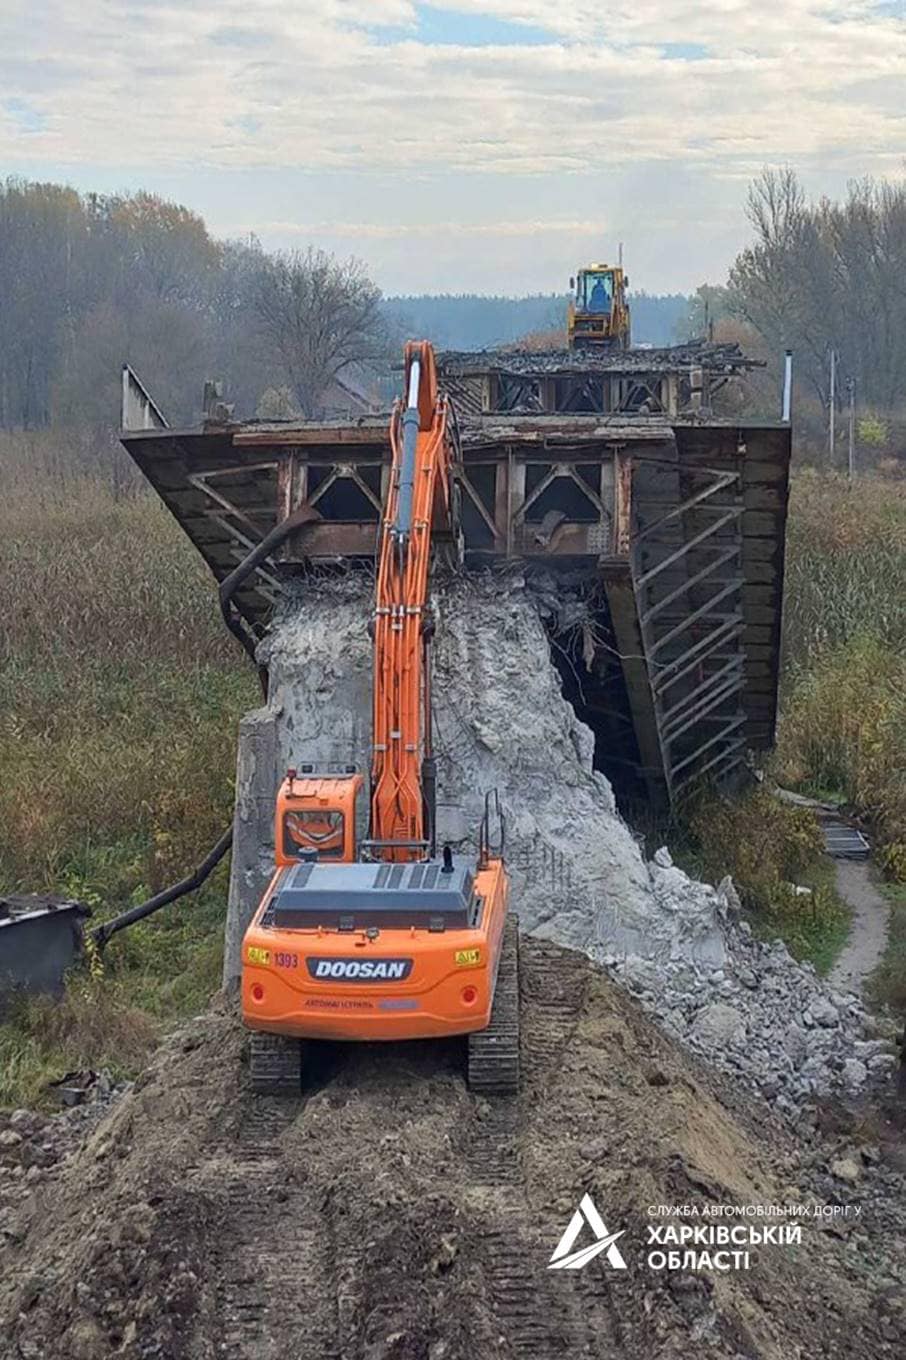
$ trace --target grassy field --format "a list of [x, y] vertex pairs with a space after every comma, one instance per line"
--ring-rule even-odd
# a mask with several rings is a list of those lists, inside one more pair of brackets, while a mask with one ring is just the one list
[[782, 718], [774, 769], [779, 780], [808, 793], [839, 796], [864, 818], [877, 844], [879, 862], [892, 879], [906, 882], [906, 481], [875, 478], [858, 479], [851, 487], [844, 479], [803, 474], [795, 481], [788, 549]]
[[[222, 625], [209, 573], [155, 497], [125, 484], [115, 495], [108, 480], [71, 475], [0, 444], [0, 883], [6, 889], [65, 891], [89, 903], [100, 920], [183, 875], [221, 834], [231, 816], [236, 728], [240, 714], [258, 701], [257, 677]], [[902, 583], [906, 574], [906, 487], [902, 482], [860, 481], [855, 485], [802, 473], [795, 484], [790, 532], [784, 711], [775, 771], [781, 781], [811, 792], [836, 792], [861, 811], [877, 835], [890, 876], [906, 878], [906, 741]], [[134, 1072], [166, 1023], [197, 1011], [218, 984], [227, 867], [223, 866], [203, 890], [117, 938], [98, 969], [73, 979], [64, 1004], [30, 1003], [0, 1025], [0, 1106], [37, 1100], [47, 1081], [80, 1066]], [[846, 932], [846, 918], [833, 894], [810, 820], [756, 792], [743, 805], [699, 804], [686, 831], [687, 864], [713, 879], [732, 872], [759, 930], [782, 934], [798, 954], [826, 967]], [[811, 897], [796, 896], [785, 886], [790, 880], [814, 887]]]
[[[106, 484], [85, 477], [60, 486], [52, 479], [4, 475], [0, 449], [0, 808], [0, 882], [5, 890], [62, 891], [89, 903], [99, 920], [181, 877], [230, 824], [237, 721], [259, 694], [254, 671], [222, 626], [210, 575], [156, 498], [146, 493], [116, 498]], [[204, 890], [115, 940], [105, 954], [103, 980], [84, 978], [72, 988], [65, 1008], [27, 1007], [0, 1031], [0, 1103], [32, 1098], [48, 1076], [82, 1065], [130, 1071], [155, 1038], [158, 1022], [198, 1010], [218, 982], [227, 868], [223, 865]]]

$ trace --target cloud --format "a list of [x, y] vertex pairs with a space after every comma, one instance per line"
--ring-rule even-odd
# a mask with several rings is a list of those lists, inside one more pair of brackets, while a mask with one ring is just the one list
[[0, 109], [15, 129], [28, 135], [33, 135], [42, 131], [46, 124], [45, 116], [33, 106], [21, 98], [13, 97], [0, 101]]
[[[42, 127], [25, 130], [7, 118], [0, 133], [0, 153], [12, 159], [26, 130], [29, 158], [154, 166], [256, 164], [306, 168], [391, 169], [400, 172], [482, 169], [490, 173], [606, 168], [639, 159], [687, 158], [697, 164], [805, 156], [819, 147], [862, 150], [867, 162], [903, 146], [904, 123], [889, 97], [906, 72], [906, 24], [886, 10], [852, 0], [792, 0], [773, 8], [748, 0], [714, 0], [711, 5], [646, 0], [602, 6], [583, 0], [448, 0], [442, 11], [456, 14], [465, 33], [471, 16], [546, 28], [556, 35], [551, 44], [462, 45], [418, 41], [419, 6], [404, 0], [226, 0], [189, 6], [134, 0], [125, 11], [111, 0], [85, 0], [78, 8], [61, 0], [11, 1], [0, 16], [0, 50], [32, 60], [5, 61], [6, 95], [35, 111]], [[251, 120], [257, 128], [254, 150], [234, 134]], [[399, 40], [376, 42], [372, 29], [384, 25], [400, 33]], [[39, 74], [46, 62], [59, 73], [56, 83]]]
[[597, 219], [584, 221], [543, 219], [531, 220], [479, 222], [402, 222], [396, 223], [321, 221], [317, 222], [269, 221], [247, 222], [227, 227], [227, 235], [241, 238], [255, 231], [276, 238], [300, 237], [305, 239], [329, 237], [377, 241], [386, 240], [457, 238], [464, 236], [504, 238], [511, 237], [535, 237], [541, 235], [600, 235], [601, 223]]
[[[657, 181], [681, 169], [690, 188], [681, 209], [685, 231], [695, 229], [706, 184], [730, 186], [709, 202], [738, 202], [738, 185], [768, 161], [792, 162], [808, 174], [889, 173], [906, 150], [906, 119], [902, 96], [906, 57], [906, 21], [891, 0], [789, 0], [771, 7], [758, 0], [558, 0], [455, 0], [429, 5], [407, 0], [149, 0], [6, 0], [0, 7], [0, 158], [11, 169], [36, 176], [66, 165], [81, 183], [124, 169], [152, 185], [191, 172], [200, 191], [224, 175], [251, 171], [269, 175], [273, 201], [292, 176], [318, 174], [327, 197], [317, 214], [383, 240], [395, 231], [393, 203], [369, 208], [369, 184], [376, 178], [425, 187], [413, 220], [429, 220], [438, 185], [461, 177], [471, 197], [457, 205], [455, 231], [506, 234], [500, 213], [492, 220], [477, 178], [537, 181], [534, 206], [523, 210], [515, 234], [538, 234], [544, 210], [575, 225], [586, 205], [563, 198], [563, 184], [584, 177], [610, 194], [646, 168], [645, 203], [620, 209], [654, 231], [672, 209], [658, 199]], [[330, 187], [357, 182], [361, 204], [354, 216], [341, 216]], [[261, 222], [283, 222], [286, 240], [301, 234], [273, 202], [257, 207]], [[255, 221], [247, 203], [230, 218]]]

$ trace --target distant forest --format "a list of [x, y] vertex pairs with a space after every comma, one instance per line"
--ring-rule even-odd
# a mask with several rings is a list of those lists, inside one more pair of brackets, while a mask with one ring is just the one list
[[[512, 343], [530, 334], [565, 329], [567, 295], [535, 295], [519, 298], [498, 297], [469, 294], [445, 295], [393, 296], [384, 300], [385, 312], [399, 331], [430, 338], [439, 348], [464, 350], [489, 348]], [[691, 299], [683, 294], [649, 295], [643, 292], [631, 295], [632, 332], [634, 343], [665, 347], [684, 337]]]

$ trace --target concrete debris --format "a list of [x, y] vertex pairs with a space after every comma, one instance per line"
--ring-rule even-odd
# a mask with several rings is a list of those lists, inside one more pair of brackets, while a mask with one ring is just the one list
[[[691, 880], [661, 848], [650, 861], [618, 812], [610, 784], [593, 766], [594, 738], [563, 696], [539, 610], [520, 574], [490, 574], [438, 583], [433, 602], [438, 621], [434, 666], [435, 745], [438, 759], [439, 837], [461, 851], [474, 850], [486, 791], [497, 788], [506, 816], [506, 852], [512, 875], [512, 892], [523, 930], [584, 952], [603, 964], [675, 1037], [721, 1069], [744, 1079], [792, 1120], [815, 1099], [832, 1091], [857, 1092], [870, 1076], [858, 1046], [870, 1037], [866, 1013], [857, 996], [830, 991], [810, 966], [797, 964], [783, 943], [756, 941], [729, 879], [717, 888]], [[312, 585], [286, 608], [261, 649], [271, 677], [270, 706], [246, 720], [240, 751], [235, 853], [226, 970], [228, 982], [238, 974], [238, 940], [270, 872], [269, 828], [275, 779], [290, 765], [342, 761], [367, 770], [370, 733], [370, 583], [349, 577]], [[877, 1039], [879, 1056], [878, 1075], [891, 1066], [891, 1045]]]
[[639, 986], [636, 960], [607, 959], [612, 976], [624, 983], [673, 1035], [720, 1069], [743, 1078], [793, 1123], [817, 1099], [834, 1092], [854, 1095], [863, 1089], [869, 1079], [869, 1064], [878, 1059], [877, 1076], [888, 1075], [897, 1062], [889, 1040], [868, 1038], [874, 1030], [860, 1000], [855, 995], [830, 992], [811, 966], [797, 963], [782, 942], [761, 942], [754, 939], [750, 928], [723, 905], [718, 910], [727, 959], [721, 968], [709, 969], [694, 961], [678, 965], [673, 959], [660, 968], [658, 985]]
[[692, 1036], [709, 1047], [731, 1047], [745, 1041], [747, 1030], [745, 1019], [741, 1012], [733, 1007], [722, 1003], [713, 1003], [701, 1009], [696, 1016], [691, 1029]]
[[831, 1163], [830, 1170], [835, 1177], [848, 1183], [854, 1185], [862, 1178], [863, 1171], [857, 1162], [851, 1157], [837, 1159]]
[[446, 351], [439, 356], [439, 363], [444, 376], [457, 376], [476, 372], [495, 371], [518, 375], [613, 372], [642, 373], [683, 371], [695, 366], [711, 372], [728, 373], [764, 367], [764, 361], [748, 358], [737, 343], [716, 343], [696, 340], [676, 346], [624, 351], [591, 348], [575, 350], [561, 349], [542, 351], [511, 349], [470, 352]]

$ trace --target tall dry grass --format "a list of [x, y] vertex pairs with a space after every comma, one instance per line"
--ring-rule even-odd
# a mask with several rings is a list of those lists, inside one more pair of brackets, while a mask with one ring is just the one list
[[63, 486], [45, 476], [28, 477], [0, 451], [0, 882], [8, 887], [78, 891], [108, 910], [157, 887], [195, 861], [229, 822], [237, 719], [256, 696], [252, 671], [222, 628], [210, 573], [152, 493], [121, 495], [96, 476], [73, 477]]
[[[89, 903], [99, 920], [183, 875], [219, 836], [232, 815], [237, 720], [259, 697], [253, 670], [223, 628], [209, 571], [155, 496], [125, 475], [102, 473], [61, 455], [50, 436], [0, 442], [0, 890], [63, 891]], [[100, 970], [73, 980], [62, 1003], [25, 1005], [0, 1025], [0, 1105], [30, 1102], [67, 1068], [96, 1065], [129, 1074], [141, 1066], [162, 1025], [198, 1010], [218, 984], [227, 871], [225, 863], [200, 892], [115, 938]]]
[[859, 477], [851, 485], [845, 478], [805, 472], [794, 478], [789, 534], [785, 614], [785, 666], [776, 770], [782, 781], [811, 792], [838, 794], [864, 815], [876, 836], [883, 864], [895, 878], [906, 879], [906, 482], [899, 478]]
[[869, 635], [898, 651], [906, 650], [906, 479], [864, 476], [850, 482], [843, 476], [806, 469], [793, 478], [788, 530], [784, 621], [784, 680], [788, 693], [802, 675], [836, 647]]

